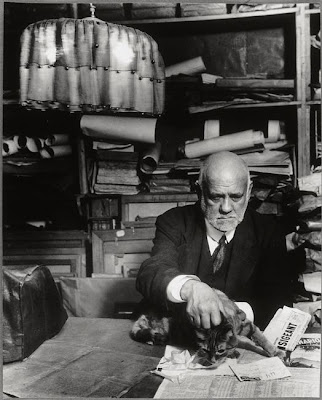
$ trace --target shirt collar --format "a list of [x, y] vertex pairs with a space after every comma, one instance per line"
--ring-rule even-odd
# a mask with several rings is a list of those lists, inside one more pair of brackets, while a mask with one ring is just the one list
[[[213, 240], [217, 242], [219, 242], [220, 238], [223, 236], [223, 232], [222, 232], [215, 228], [205, 219], [206, 231], [207, 235]], [[234, 230], [228, 231], [225, 233], [226, 237], [226, 240], [228, 243], [233, 239], [235, 232], [236, 229], [232, 229]]]

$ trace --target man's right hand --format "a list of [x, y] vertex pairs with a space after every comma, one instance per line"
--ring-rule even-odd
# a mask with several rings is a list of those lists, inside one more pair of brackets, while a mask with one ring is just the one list
[[186, 282], [181, 289], [180, 295], [183, 300], [187, 302], [186, 311], [193, 325], [199, 328], [210, 329], [211, 326], [216, 326], [220, 324], [222, 318], [221, 313], [226, 317], [234, 315], [234, 311], [229, 309], [225, 309], [222, 302], [216, 293], [216, 291], [206, 284], [202, 282], [190, 279]]

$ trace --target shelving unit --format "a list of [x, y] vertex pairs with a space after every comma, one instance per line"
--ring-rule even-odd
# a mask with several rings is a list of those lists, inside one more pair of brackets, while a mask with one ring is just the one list
[[[250, 104], [224, 104], [220, 109], [198, 114], [198, 118], [217, 119], [225, 119], [252, 118], [281, 119], [285, 120], [287, 138], [296, 149], [297, 173], [299, 177], [309, 175], [312, 161], [316, 155], [315, 146], [319, 131], [321, 115], [321, 100], [314, 99], [311, 84], [316, 79], [318, 66], [312, 63], [312, 53], [310, 36], [318, 31], [320, 24], [320, 9], [309, 9], [306, 3], [298, 3], [296, 7], [256, 12], [190, 17], [116, 21], [116, 23], [131, 26], [149, 33], [157, 42], [167, 65], [203, 54], [212, 74], [218, 73], [213, 60], [216, 56], [212, 50], [211, 44], [213, 35], [219, 35], [229, 32], [236, 33], [240, 31], [264, 30], [277, 29], [282, 32], [284, 49], [284, 76], [278, 78], [294, 80], [294, 97], [293, 101], [265, 102], [258, 102]], [[145, 204], [161, 203], [160, 212], [168, 205], [182, 205], [196, 200], [196, 195], [192, 193], [188, 195], [182, 194], [180, 198], [148, 196], [108, 196], [89, 193], [86, 176], [86, 162], [88, 155], [82, 139], [77, 137], [78, 142], [75, 148], [78, 157], [80, 186], [77, 199], [79, 204], [84, 211], [83, 220], [83, 228], [88, 231], [91, 242], [93, 272], [103, 273], [104, 259], [109, 256], [107, 252], [112, 246], [106, 244], [114, 241], [116, 231], [104, 232], [92, 228], [92, 221], [99, 219], [103, 211], [99, 210], [96, 216], [89, 208], [89, 204], [96, 200], [111, 199], [117, 203], [118, 211], [125, 220], [130, 219], [131, 212], [139, 205]], [[53, 7], [46, 11], [36, 13], [37, 19], [66, 17], [77, 18], [79, 5], [78, 4], [60, 5], [57, 9], [57, 13], [52, 14]], [[10, 110], [22, 108], [17, 105], [17, 100], [13, 97], [4, 100], [4, 115]], [[6, 51], [4, 61], [6, 74], [15, 62], [11, 49]], [[23, 16], [18, 17], [21, 29], [33, 21], [32, 13], [28, 13], [25, 22]], [[11, 26], [5, 32], [17, 41], [20, 33]], [[7, 82], [17, 81], [18, 71], [12, 76]], [[34, 9], [47, 10], [39, 4]], [[151, 244], [152, 236], [144, 238]], [[11, 88], [17, 92], [18, 86]], [[149, 230], [148, 235], [153, 235]], [[91, 271], [89, 267], [87, 274]]]
[[[321, 100], [313, 100], [310, 87], [311, 79], [311, 54], [310, 35], [311, 19], [315, 18], [317, 24], [320, 14], [320, 9], [309, 9], [307, 4], [298, 3], [296, 7], [273, 10], [250, 12], [244, 13], [194, 17], [138, 20], [129, 20], [121, 23], [143, 30], [149, 33], [158, 41], [165, 31], [168, 36], [174, 33], [183, 36], [188, 32], [190, 36], [194, 31], [205, 32], [210, 30], [216, 32], [243, 29], [252, 29], [260, 26], [261, 28], [274, 25], [287, 25], [292, 27], [295, 40], [294, 47], [294, 76], [287, 77], [295, 80], [295, 100], [290, 102], [247, 104], [230, 105], [226, 107], [227, 110], [240, 109], [247, 109], [294, 108], [296, 112], [296, 124], [294, 125], [297, 130], [294, 142], [297, 148], [297, 164], [298, 176], [304, 176], [310, 173], [310, 162], [311, 158], [310, 145], [312, 140], [311, 133], [315, 129], [310, 122], [311, 107], [321, 105]], [[161, 44], [162, 53], [163, 48]]]

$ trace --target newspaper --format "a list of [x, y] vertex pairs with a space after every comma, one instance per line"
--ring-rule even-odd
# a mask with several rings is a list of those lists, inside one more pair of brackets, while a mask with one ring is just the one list
[[233, 371], [232, 371], [229, 366], [237, 363], [237, 359], [226, 359], [223, 363], [216, 367], [212, 365], [206, 366], [200, 364], [194, 361], [195, 356], [190, 354], [188, 350], [179, 347], [167, 345], [165, 351], [164, 355], [159, 362], [157, 366], [151, 373], [158, 375], [175, 383], [180, 383], [186, 378], [184, 377], [193, 370], [204, 370], [207, 375], [207, 370], [211, 371], [211, 375], [234, 375]]
[[297, 309], [284, 306], [283, 309], [278, 309], [273, 318], [263, 332], [267, 339], [281, 350], [290, 351], [294, 350], [298, 342], [304, 333], [306, 329], [311, 318], [310, 314]]
[[320, 368], [321, 354], [321, 334], [317, 333], [307, 333], [302, 336], [297, 345], [295, 349], [290, 355], [289, 365], [292, 367], [315, 368]]
[[282, 379], [259, 381], [249, 381], [241, 382], [234, 376], [216, 376], [209, 374], [212, 371], [194, 371], [186, 377], [180, 384], [164, 379], [153, 398], [251, 398], [260, 399], [258, 398], [303, 397], [305, 398], [312, 397], [320, 398], [320, 373], [319, 369], [300, 368], [290, 368], [291, 377]]
[[281, 360], [280, 358], [276, 357], [267, 358], [247, 364], [243, 364], [231, 366], [230, 367], [233, 371], [240, 382], [244, 381], [254, 381], [252, 380], [261, 381], [268, 380], [279, 379], [292, 376], [290, 372]]

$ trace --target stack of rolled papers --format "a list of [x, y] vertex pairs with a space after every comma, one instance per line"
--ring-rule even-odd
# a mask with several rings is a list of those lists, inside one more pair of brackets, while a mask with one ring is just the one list
[[26, 150], [31, 153], [36, 154], [38, 153], [42, 158], [51, 158], [69, 155], [72, 153], [72, 147], [69, 143], [69, 134], [53, 134], [45, 138], [35, 137], [30, 137], [23, 135], [16, 135], [10, 138], [3, 139], [2, 153], [2, 157], [6, 157]]
[[65, 134], [56, 134], [49, 136], [45, 139], [45, 143], [44, 147], [40, 150], [40, 154], [42, 158], [52, 158], [64, 156], [69, 155], [72, 153], [72, 147], [69, 143], [69, 135]]
[[225, 151], [235, 151], [243, 149], [251, 148], [259, 144], [263, 145], [265, 141], [263, 132], [250, 129], [240, 132], [238, 132], [223, 136], [213, 137], [209, 139], [186, 143], [185, 146], [184, 151], [186, 158], [194, 158], [203, 157], [207, 156], [216, 152]]
[[206, 67], [203, 60], [201, 56], [199, 56], [194, 58], [180, 62], [179, 63], [168, 66], [165, 69], [165, 75], [167, 78], [171, 76], [182, 74], [189, 75], [196, 75], [201, 74], [201, 73], [206, 71]]

